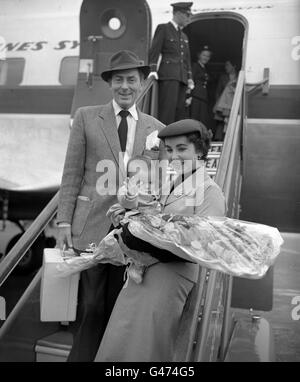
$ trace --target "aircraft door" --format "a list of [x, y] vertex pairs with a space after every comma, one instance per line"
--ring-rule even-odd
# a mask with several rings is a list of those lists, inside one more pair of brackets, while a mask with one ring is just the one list
[[[210, 78], [208, 85], [208, 104], [210, 117], [209, 124], [213, 131], [217, 131], [217, 122], [214, 118], [213, 108], [217, 100], [215, 97], [218, 81], [224, 71], [224, 64], [227, 60], [231, 60], [239, 68], [244, 68], [248, 34], [248, 24], [244, 18], [234, 13], [220, 12], [215, 14], [201, 13], [193, 15], [192, 21], [186, 26], [184, 30], [189, 39], [192, 63], [197, 61], [197, 53], [202, 45], [209, 45], [213, 52], [211, 61], [208, 64], [208, 70]], [[232, 299], [232, 307], [236, 308], [268, 311], [272, 309], [273, 299], [273, 268], [272, 266], [265, 276], [259, 280], [251, 280], [235, 277], [233, 278]], [[246, 216], [242, 216], [242, 220], [248, 220]]]
[[103, 81], [100, 75], [103, 70], [107, 69], [110, 56], [120, 50], [125, 49], [133, 51], [147, 64], [148, 60], [148, 53], [150, 45], [151, 31], [151, 15], [149, 7], [145, 0], [133, 0], [129, 1], [115, 0], [84, 0], [81, 7], [80, 16], [80, 54], [78, 78], [72, 105], [71, 116], [73, 116], [78, 107], [89, 105], [96, 105], [108, 103], [111, 98], [111, 93], [107, 83]]

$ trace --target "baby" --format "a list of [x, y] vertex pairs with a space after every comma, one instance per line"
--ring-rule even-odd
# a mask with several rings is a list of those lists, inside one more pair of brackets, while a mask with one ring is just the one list
[[[143, 155], [139, 155], [129, 159], [127, 166], [127, 177], [123, 185], [119, 188], [117, 196], [119, 203], [114, 205], [108, 210], [107, 215], [111, 220], [114, 226], [118, 227], [122, 219], [136, 210], [147, 208], [155, 209], [160, 212], [160, 204], [158, 200], [157, 190], [155, 186], [155, 163], [150, 157]], [[143, 275], [147, 267], [159, 261], [148, 254], [140, 254], [139, 259], [135, 258], [131, 263], [127, 271], [128, 272], [128, 276], [138, 283], [142, 282]]]
[[119, 188], [117, 197], [120, 205], [126, 209], [134, 209], [142, 207], [147, 207], [156, 208], [159, 206], [156, 187], [155, 189], [155, 165], [153, 160], [147, 156], [139, 155], [129, 159], [127, 166], [127, 174], [128, 176], [123, 185]]

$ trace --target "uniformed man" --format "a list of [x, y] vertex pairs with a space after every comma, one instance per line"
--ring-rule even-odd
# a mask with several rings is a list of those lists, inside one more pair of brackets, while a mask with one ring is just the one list
[[158, 71], [159, 89], [159, 112], [158, 119], [162, 122], [167, 125], [175, 121], [185, 118], [185, 98], [187, 87], [191, 89], [193, 88], [192, 72], [191, 67], [190, 52], [188, 38], [182, 30], [190, 20], [192, 2], [180, 2], [171, 4], [173, 8], [173, 19], [168, 23], [158, 25], [153, 39], [149, 54], [149, 61], [152, 72], [157, 72], [157, 65], [160, 54], [161, 60]]

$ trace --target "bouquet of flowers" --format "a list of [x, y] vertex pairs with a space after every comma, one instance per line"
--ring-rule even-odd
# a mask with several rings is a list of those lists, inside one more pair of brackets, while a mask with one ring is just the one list
[[274, 262], [279, 253], [283, 240], [278, 230], [274, 227], [228, 218], [172, 215], [166, 214], [156, 214], [152, 215], [148, 213], [131, 216], [128, 227], [132, 235], [162, 249], [167, 250], [180, 257], [208, 268], [215, 269], [236, 276], [256, 279], [264, 276], [268, 269]]
[[[164, 214], [148, 209], [137, 213], [127, 215], [121, 220], [121, 224], [127, 224], [128, 229], [134, 240], [139, 239], [157, 248], [165, 250], [174, 255], [183, 259], [200, 265], [236, 276], [257, 279], [263, 277], [278, 255], [283, 241], [279, 232], [276, 228], [268, 226], [229, 218], [188, 216]], [[116, 265], [135, 264], [142, 267], [154, 264], [157, 260], [148, 253], [128, 248], [124, 243], [121, 236], [122, 227], [109, 233], [98, 245], [91, 245], [87, 251], [79, 256], [66, 256], [64, 263], [58, 265], [58, 276], [67, 276], [73, 273], [87, 269], [99, 263], [110, 263]]]

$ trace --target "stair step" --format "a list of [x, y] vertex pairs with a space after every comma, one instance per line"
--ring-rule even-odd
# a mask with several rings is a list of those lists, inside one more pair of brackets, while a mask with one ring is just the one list
[[38, 340], [35, 347], [36, 357], [36, 362], [64, 362], [66, 361], [72, 346], [73, 340], [73, 336], [70, 332], [64, 331], [60, 331]]

